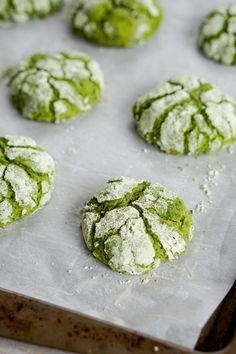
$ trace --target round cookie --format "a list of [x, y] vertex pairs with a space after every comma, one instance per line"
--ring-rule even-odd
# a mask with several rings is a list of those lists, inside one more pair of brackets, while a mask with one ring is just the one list
[[71, 18], [72, 28], [75, 33], [97, 44], [106, 46], [129, 47], [141, 43], [150, 37], [157, 30], [162, 18], [162, 12], [159, 6], [158, 0], [76, 0], [72, 7], [72, 14]]
[[100, 98], [103, 86], [103, 75], [97, 62], [91, 60], [83, 54], [74, 52], [62, 52], [54, 54], [36, 54], [22, 61], [12, 70], [9, 82], [10, 95], [14, 104], [22, 115], [27, 118], [32, 120], [59, 123], [76, 115], [78, 115], [90, 109]]
[[176, 258], [185, 251], [192, 236], [192, 216], [181, 199], [163, 186], [144, 180], [138, 180], [131, 178], [123, 177], [119, 177], [108, 181], [103, 187], [85, 206], [82, 211], [82, 232], [87, 246], [94, 256], [114, 270], [118, 272], [137, 275], [150, 272], [152, 268], [156, 267], [162, 262]]
[[54, 181], [54, 162], [51, 156], [40, 147], [36, 145], [34, 140], [28, 137], [15, 136], [0, 137], [0, 227], [6, 227], [15, 221], [24, 217], [34, 212], [48, 203], [51, 197]]
[[158, 146], [161, 150], [171, 154], [195, 154], [211, 152], [218, 150], [224, 146], [236, 140], [236, 102], [229, 97], [224, 95], [221, 90], [210, 83], [194, 76], [180, 76], [158, 84], [154, 88], [144, 95], [139, 98], [133, 107], [133, 115], [135, 120], [138, 133], [149, 143]]
[[6, 0], [0, 0], [0, 22], [3, 21], [20, 22], [24, 22], [32, 18], [45, 17], [52, 13], [56, 11], [62, 6], [63, 0]]
[[228, 6], [212, 11], [204, 20], [200, 27], [199, 34], [199, 45], [202, 50], [207, 57], [215, 61], [222, 63], [226, 65], [236, 65], [236, 5], [228, 5]]

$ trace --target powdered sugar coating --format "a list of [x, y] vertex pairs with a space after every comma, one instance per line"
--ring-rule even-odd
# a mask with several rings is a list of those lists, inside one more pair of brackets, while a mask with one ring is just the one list
[[62, 6], [63, 0], [0, 0], [0, 21], [24, 22], [32, 18], [39, 17], [46, 17], [51, 13], [57, 10]]
[[175, 77], [168, 81], [159, 83], [156, 87], [145, 94], [138, 99], [133, 108], [133, 112], [137, 127], [138, 133], [148, 142], [158, 146], [162, 150], [168, 153], [177, 154], [190, 154], [216, 151], [226, 145], [236, 140], [236, 102], [231, 98], [223, 94], [218, 88], [204, 80], [198, 78], [194, 76], [182, 76]]
[[103, 75], [98, 64], [82, 54], [76, 52], [64, 53], [52, 54], [36, 54], [20, 62], [14, 69], [11, 74], [9, 85], [10, 89], [10, 94], [14, 103], [24, 117], [34, 120], [48, 121], [58, 123], [63, 121], [88, 110], [100, 99], [101, 92], [103, 88]]
[[199, 45], [202, 50], [207, 57], [214, 60], [222, 63], [226, 65], [236, 65], [236, 4], [232, 4], [222, 8], [212, 11], [204, 20], [200, 28], [199, 33]]
[[192, 220], [190, 212], [187, 210], [182, 200], [178, 198], [175, 194], [164, 187], [158, 184], [151, 183], [147, 181], [124, 177], [118, 177], [107, 182], [102, 188], [85, 206], [82, 211], [83, 217], [81, 226], [84, 238], [87, 245], [93, 255], [116, 271], [129, 274], [141, 274], [149, 272], [152, 268], [158, 266], [161, 261], [170, 260], [176, 258], [180, 254], [184, 252], [192, 235]]
[[30, 214], [46, 204], [50, 200], [53, 188], [55, 167], [54, 162], [50, 155], [41, 148], [37, 146], [36, 142], [31, 138], [19, 136], [6, 136], [0, 138], [0, 227], [4, 227], [10, 224], [14, 221]]
[[131, 46], [142, 42], [152, 35], [158, 27], [162, 17], [161, 10], [159, 6], [158, 0], [83, 0], [77, 0], [73, 2], [71, 13], [72, 29], [78, 34], [98, 44], [110, 46]]

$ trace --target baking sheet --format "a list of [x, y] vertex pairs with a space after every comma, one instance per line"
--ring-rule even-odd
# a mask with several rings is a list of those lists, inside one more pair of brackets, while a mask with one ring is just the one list
[[[21, 117], [9, 104], [6, 84], [0, 86], [0, 135], [8, 134], [29, 135], [48, 150], [55, 159], [57, 172], [55, 190], [51, 203], [46, 208], [0, 232], [0, 286], [117, 323], [136, 330], [189, 347], [193, 347], [201, 329], [207, 319], [227, 292], [235, 278], [236, 224], [236, 158], [232, 148], [210, 156], [190, 157], [169, 156], [148, 145], [136, 135], [130, 109], [137, 96], [153, 86], [157, 81], [168, 79], [171, 75], [186, 73], [201, 76], [217, 84], [226, 92], [236, 98], [235, 83], [236, 68], [216, 64], [203, 57], [198, 51], [196, 44], [196, 31], [203, 17], [214, 7], [228, 3], [221, 0], [210, 1], [200, 0], [162, 0], [165, 17], [158, 33], [144, 45], [131, 49], [113, 49], [97, 47], [75, 37], [70, 33], [65, 10], [45, 20], [39, 20], [0, 30], [0, 70], [35, 52], [67, 50], [81, 50], [100, 62], [105, 75], [106, 84], [103, 100], [94, 110], [83, 116], [58, 125], [31, 122]], [[80, 222], [80, 210], [86, 200], [110, 177], [121, 175], [150, 179], [165, 185], [180, 195], [192, 210], [202, 200], [205, 206], [205, 212], [194, 215], [196, 231], [188, 252], [177, 260], [163, 265], [148, 276], [126, 276], [115, 273], [89, 255], [83, 241], [79, 226]], [[0, 339], [1, 354], [48, 353], [55, 352]], [[206, 182], [212, 194], [210, 203], [201, 188]]]

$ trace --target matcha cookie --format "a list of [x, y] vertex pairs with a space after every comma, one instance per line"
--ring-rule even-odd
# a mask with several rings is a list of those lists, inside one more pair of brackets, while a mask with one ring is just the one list
[[114, 271], [130, 274], [142, 274], [147, 273], [162, 262], [176, 258], [185, 251], [192, 236], [192, 216], [181, 199], [163, 186], [146, 181], [123, 177], [119, 177], [108, 181], [104, 186], [85, 206], [82, 211], [83, 216], [82, 223], [82, 231], [87, 246], [94, 256], [104, 263], [110, 266]]
[[74, 52], [67, 53], [63, 52], [55, 54], [36, 54], [22, 61], [12, 70], [9, 82], [10, 94], [14, 104], [22, 115], [29, 119], [34, 120], [59, 123], [63, 121], [88, 110], [99, 100], [103, 86], [103, 76], [99, 66], [96, 62], [91, 60], [82, 54]]
[[36, 145], [36, 142], [31, 138], [19, 136], [6, 136], [0, 138], [0, 227], [5, 227], [13, 222], [26, 216], [34, 212], [49, 202], [52, 193], [54, 180], [54, 162], [50, 155], [42, 148]]
[[106, 46], [129, 47], [141, 43], [150, 37], [157, 30], [162, 18], [162, 13], [157, 0], [76, 0], [72, 7], [72, 18], [71, 16], [72, 27], [75, 33], [95, 43]]
[[200, 28], [199, 33], [199, 45], [202, 50], [208, 58], [227, 65], [236, 65], [236, 5], [229, 5], [223, 8], [217, 9], [210, 13], [204, 20]]
[[149, 143], [157, 146], [162, 150], [170, 154], [195, 154], [215, 151], [236, 140], [236, 103], [231, 98], [226, 96], [215, 86], [203, 80], [193, 76], [180, 76], [165, 82], [160, 83], [145, 95], [141, 96], [133, 107], [133, 113], [137, 128], [138, 133]]
[[62, 6], [63, 0], [0, 0], [0, 21], [24, 22], [32, 18], [45, 17], [57, 10]]

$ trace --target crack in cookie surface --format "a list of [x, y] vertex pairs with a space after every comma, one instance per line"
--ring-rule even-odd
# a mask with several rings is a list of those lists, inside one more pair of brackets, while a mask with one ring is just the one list
[[72, 28], [76, 34], [80, 35], [95, 43], [107, 46], [123, 46], [128, 47], [143, 42], [153, 34], [157, 30], [162, 18], [162, 12], [157, 0], [104, 0], [100, 1], [94, 0], [76, 0], [71, 9], [71, 18]]
[[194, 76], [180, 76], [158, 84], [151, 90], [139, 98], [133, 107], [133, 115], [135, 120], [138, 133], [149, 143], [157, 146], [162, 150], [171, 154], [189, 154], [211, 152], [215, 151], [236, 140], [236, 103], [229, 97], [225, 95], [214, 85]]
[[225, 7], [212, 11], [203, 21], [202, 25], [200, 26], [198, 39], [200, 48], [208, 58], [226, 65], [236, 65], [236, 5], [232, 4]]
[[63, 5], [64, 0], [18, 0], [0, 0], [0, 22], [3, 21], [20, 22], [24, 22], [32, 18], [45, 17], [58, 10]]
[[59, 123], [74, 116], [87, 111], [99, 100], [103, 89], [103, 75], [99, 66], [96, 62], [91, 60], [82, 54], [74, 52], [67, 53], [63, 52], [55, 54], [36, 54], [20, 62], [11, 72], [9, 83], [10, 94], [13, 102], [23, 116], [32, 120], [36, 120]]
[[50, 155], [42, 148], [36, 145], [36, 143], [32, 138], [17, 136], [0, 137], [0, 227], [6, 227], [16, 220], [24, 217], [34, 212], [48, 203], [51, 197], [54, 183], [54, 177], [55, 169], [54, 162]]
[[176, 258], [185, 251], [192, 236], [192, 216], [181, 199], [172, 192], [159, 184], [155, 184], [145, 180], [140, 180], [124, 177], [119, 177], [108, 181], [101, 190], [92, 198], [87, 203], [82, 211], [82, 232], [87, 246], [94, 256], [104, 263], [109, 265], [114, 270], [122, 273], [133, 274], [141, 274], [150, 272], [153, 267], [157, 266], [162, 262]]

